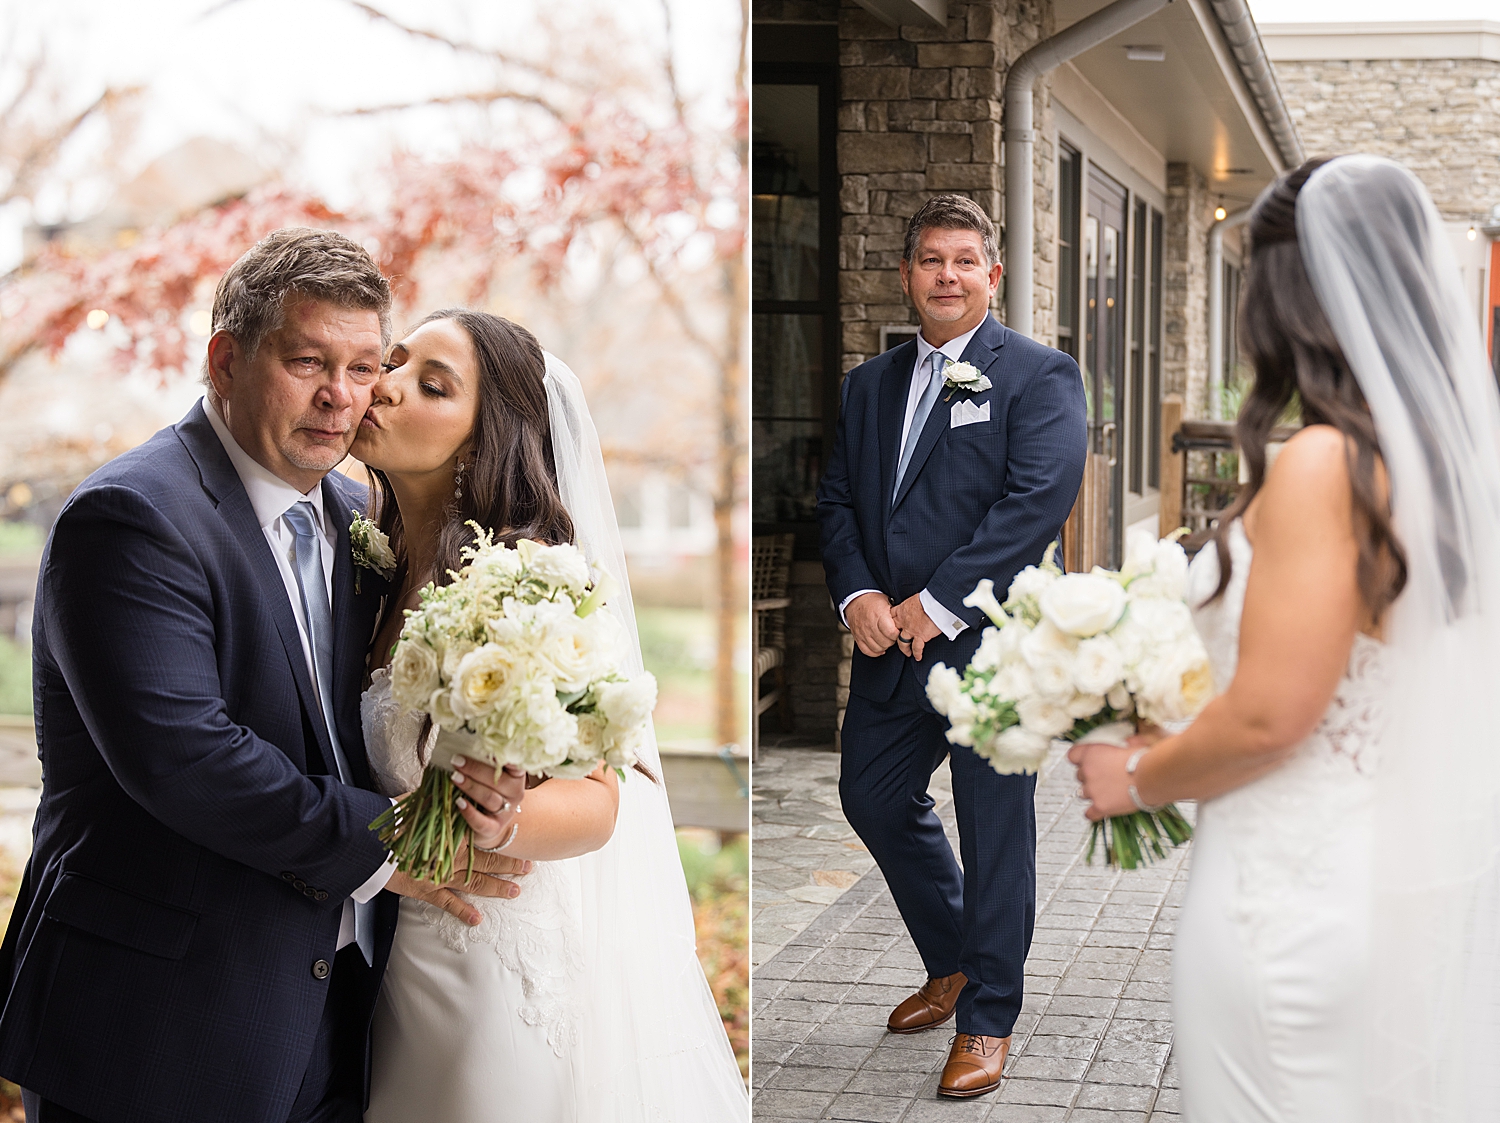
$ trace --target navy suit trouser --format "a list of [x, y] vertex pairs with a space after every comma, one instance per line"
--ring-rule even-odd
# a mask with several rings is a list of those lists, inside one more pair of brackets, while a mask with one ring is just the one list
[[[880, 703], [850, 693], [843, 725], [840, 791], [844, 814], [876, 860], [930, 977], [943, 977], [961, 970], [969, 980], [958, 1001], [956, 1027], [959, 1032], [1008, 1037], [1021, 1010], [1025, 964], [1035, 920], [1035, 776], [998, 774], [967, 747], [951, 746], [944, 737], [948, 723], [931, 709], [912, 661], [907, 659], [893, 698]], [[928, 792], [931, 774], [949, 752], [962, 865], [960, 870]]]

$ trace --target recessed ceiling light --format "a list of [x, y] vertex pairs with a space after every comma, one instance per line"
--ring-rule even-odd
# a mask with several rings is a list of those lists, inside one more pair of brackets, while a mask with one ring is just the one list
[[1126, 59], [1134, 61], [1161, 62], [1165, 60], [1165, 47], [1158, 45], [1126, 45]]

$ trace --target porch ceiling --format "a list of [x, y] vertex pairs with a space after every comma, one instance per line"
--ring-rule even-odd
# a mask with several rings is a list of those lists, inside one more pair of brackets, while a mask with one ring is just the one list
[[[1206, 176], [1211, 193], [1222, 195], [1229, 211], [1250, 203], [1281, 168], [1277, 150], [1206, 0], [1175, 0], [1131, 29], [1072, 60], [1075, 68], [1168, 162], [1189, 162]], [[1061, 30], [1106, 5], [1108, 0], [1056, 0], [1057, 29]], [[1165, 61], [1128, 61], [1126, 46], [1163, 47]]]

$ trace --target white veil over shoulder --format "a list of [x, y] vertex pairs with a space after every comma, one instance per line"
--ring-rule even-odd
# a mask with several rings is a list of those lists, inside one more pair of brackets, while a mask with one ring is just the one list
[[[618, 821], [610, 843], [581, 859], [586, 980], [580, 1047], [586, 1085], [580, 1100], [580, 1117], [594, 1123], [744, 1123], [750, 1117], [746, 1090], [696, 952], [693, 918], [665, 789], [635, 771], [621, 783]], [[579, 380], [565, 364], [548, 353], [544, 378], [560, 496], [573, 521], [576, 543], [592, 563], [602, 565], [620, 586], [611, 602], [630, 638], [627, 671], [635, 674], [644, 669], [624, 554], [599, 442]], [[657, 778], [663, 773], [653, 732], [639, 755]]]
[[1385, 622], [1391, 677], [1378, 760], [1369, 1025], [1367, 1119], [1388, 1123], [1456, 1123], [1494, 1117], [1500, 1086], [1500, 713], [1500, 400], [1446, 232], [1426, 189], [1410, 171], [1388, 159], [1355, 155], [1333, 160], [1312, 174], [1296, 202], [1297, 237], [1312, 284], [1371, 410], [1391, 485], [1395, 531], [1407, 557], [1409, 580]]

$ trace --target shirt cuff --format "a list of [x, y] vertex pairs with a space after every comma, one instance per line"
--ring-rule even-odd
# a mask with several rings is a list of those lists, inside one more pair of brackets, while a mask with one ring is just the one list
[[395, 872], [397, 867], [393, 858], [387, 860], [368, 880], [352, 892], [350, 896], [357, 904], [364, 904], [374, 898], [380, 891], [384, 889]]
[[924, 588], [919, 595], [921, 603], [928, 617], [942, 632], [949, 640], [953, 640], [968, 627], [967, 623], [951, 612]]
[[847, 621], [845, 618], [845, 609], [852, 601], [865, 594], [880, 591], [875, 589], [862, 589], [853, 593], [844, 599], [838, 606], [838, 611], [841, 621], [847, 629], [848, 626]]

